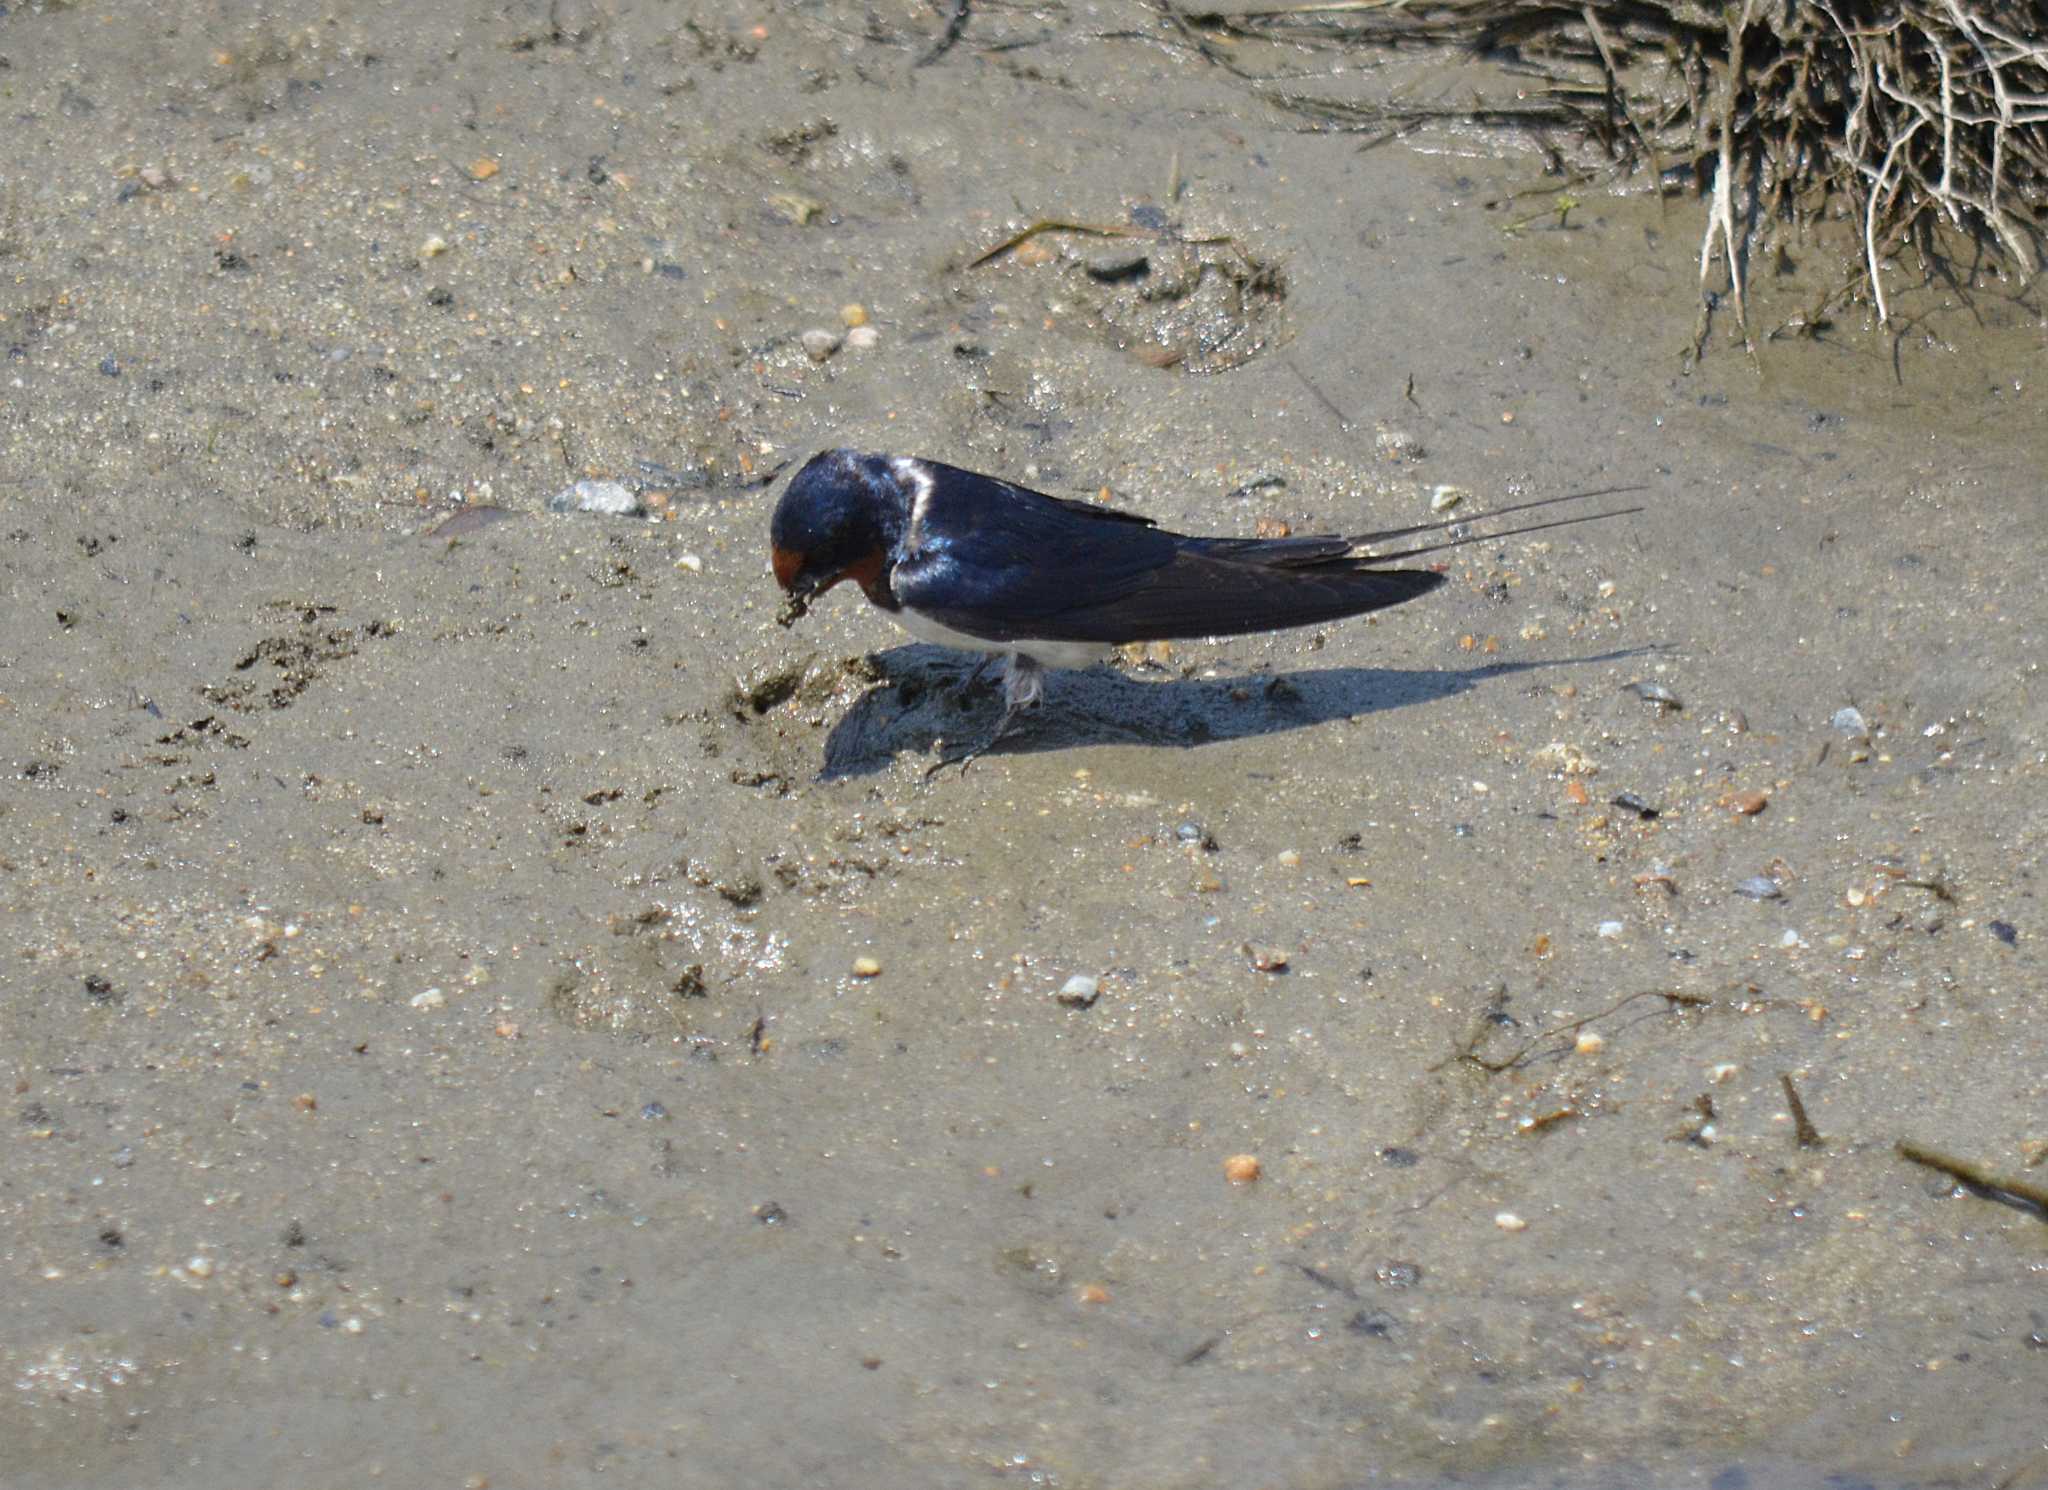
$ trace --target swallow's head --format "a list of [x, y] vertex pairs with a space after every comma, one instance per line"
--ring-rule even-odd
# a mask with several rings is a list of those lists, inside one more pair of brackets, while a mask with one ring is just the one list
[[847, 450], [834, 450], [812, 457], [791, 481], [779, 501], [771, 521], [771, 565], [776, 581], [790, 599], [780, 619], [786, 626], [804, 614], [810, 601], [844, 579], [852, 578], [870, 592], [879, 583], [886, 560], [889, 504], [903, 501], [893, 481], [867, 468], [870, 459]]

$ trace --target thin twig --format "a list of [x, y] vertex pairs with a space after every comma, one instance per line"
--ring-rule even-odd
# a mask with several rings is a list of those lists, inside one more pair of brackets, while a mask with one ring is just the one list
[[2017, 1203], [2048, 1220], [2048, 1188], [2012, 1176], [1999, 1174], [1971, 1161], [1960, 1159], [1926, 1147], [1910, 1140], [1900, 1139], [1895, 1145], [1895, 1152], [1902, 1158], [1946, 1174], [1972, 1189], [1995, 1199], [2006, 1199], [2011, 1203]]

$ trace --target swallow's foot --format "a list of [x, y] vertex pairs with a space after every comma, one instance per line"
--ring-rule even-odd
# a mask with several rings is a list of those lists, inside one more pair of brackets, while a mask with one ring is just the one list
[[[1021, 655], [1009, 655], [1004, 680], [1005, 708], [994, 732], [980, 745], [957, 753], [942, 753], [940, 759], [926, 771], [924, 779], [928, 784], [939, 772], [950, 766], [959, 766], [963, 775], [973, 761], [1005, 739], [1019, 732], [1023, 727], [1019, 715], [1037, 704], [1043, 692], [1044, 668], [1031, 658]], [[934, 742], [943, 747], [943, 740]]]
[[963, 776], [971, 764], [1004, 740], [1023, 732], [1023, 722], [1013, 716], [1016, 711], [1006, 711], [996, 730], [980, 744], [957, 752], [945, 752], [943, 739], [934, 742], [941, 748], [941, 758], [926, 770], [924, 780], [928, 783], [942, 771], [950, 766], [959, 766]]

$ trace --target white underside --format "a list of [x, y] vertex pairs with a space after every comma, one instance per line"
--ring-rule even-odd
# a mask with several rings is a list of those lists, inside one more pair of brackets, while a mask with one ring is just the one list
[[1023, 639], [998, 642], [976, 637], [950, 628], [905, 606], [891, 617], [905, 630], [920, 640], [937, 645], [961, 650], [1006, 655], [1021, 654], [1044, 666], [1066, 668], [1088, 667], [1109, 655], [1113, 648], [1100, 643]]

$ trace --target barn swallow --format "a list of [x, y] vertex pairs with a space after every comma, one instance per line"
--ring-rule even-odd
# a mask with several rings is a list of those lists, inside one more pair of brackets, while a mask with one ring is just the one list
[[1087, 667], [1124, 643], [1261, 632], [1333, 621], [1409, 601], [1438, 587], [1447, 577], [1435, 569], [1384, 568], [1390, 561], [1618, 513], [1606, 512], [1538, 522], [1490, 534], [1453, 536], [1386, 554], [1366, 553], [1370, 545], [1608, 492], [1589, 492], [1508, 506], [1483, 514], [1356, 535], [1255, 539], [1180, 535], [1134, 513], [1047, 495], [997, 478], [919, 458], [837, 449], [817, 454], [790, 480], [771, 517], [771, 571], [789, 600], [777, 621], [793, 625], [815, 598], [848, 578], [915, 638], [1004, 660], [1004, 709], [995, 731], [980, 747], [935, 765], [965, 764], [1015, 731], [1018, 713], [1039, 701], [1046, 667]]

